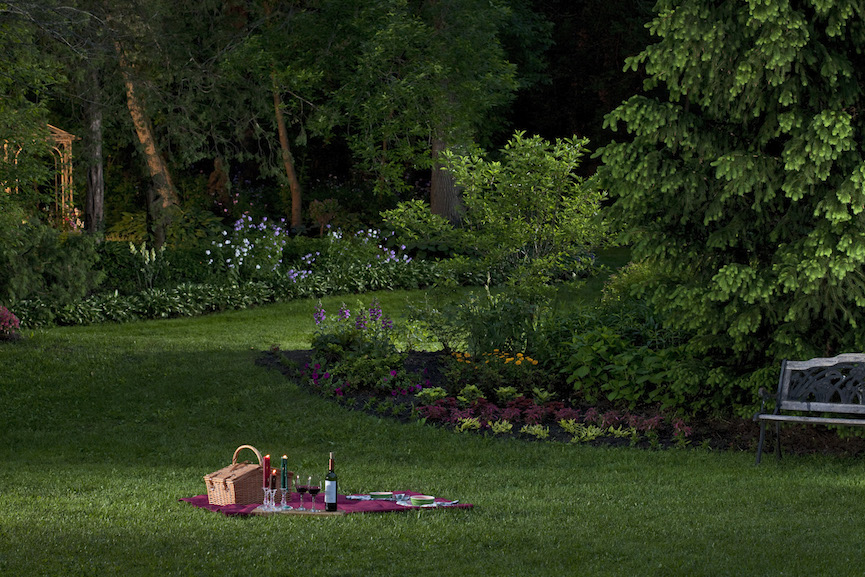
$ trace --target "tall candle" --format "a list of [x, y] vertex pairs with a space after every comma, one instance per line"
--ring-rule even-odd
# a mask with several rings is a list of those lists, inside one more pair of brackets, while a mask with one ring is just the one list
[[288, 488], [287, 469], [287, 455], [283, 455], [281, 463], [282, 468], [281, 469], [281, 488], [286, 489]]
[[265, 455], [263, 465], [263, 487], [268, 487], [269, 483], [270, 465], [270, 454]]

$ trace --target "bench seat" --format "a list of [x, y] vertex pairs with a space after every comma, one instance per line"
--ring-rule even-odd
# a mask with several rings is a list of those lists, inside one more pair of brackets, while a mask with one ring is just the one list
[[[760, 423], [760, 436], [757, 450], [756, 463], [760, 463], [764, 446], [766, 422], [774, 422], [776, 426], [775, 447], [776, 457], [781, 458], [780, 423], [785, 422], [807, 424], [854, 426], [865, 426], [865, 354], [849, 353], [829, 358], [817, 358], [806, 361], [783, 361], [777, 392], [772, 396], [762, 386], [759, 392], [763, 400], [760, 412], [754, 416], [754, 420]], [[773, 412], [767, 412], [767, 406], [774, 397], [774, 407]]]

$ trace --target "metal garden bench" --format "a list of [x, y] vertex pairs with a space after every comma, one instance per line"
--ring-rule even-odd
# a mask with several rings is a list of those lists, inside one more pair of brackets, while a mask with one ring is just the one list
[[759, 393], [763, 400], [760, 412], [754, 416], [754, 420], [760, 423], [760, 433], [755, 464], [760, 464], [764, 445], [766, 424], [773, 421], [776, 425], [775, 438], [775, 451], [777, 458], [781, 458], [780, 427], [781, 422], [860, 426], [865, 426], [865, 354], [849, 353], [830, 358], [816, 358], [805, 361], [783, 361], [777, 392], [774, 396], [775, 406], [773, 412], [766, 412], [767, 404], [773, 397], [765, 388], [761, 387]]

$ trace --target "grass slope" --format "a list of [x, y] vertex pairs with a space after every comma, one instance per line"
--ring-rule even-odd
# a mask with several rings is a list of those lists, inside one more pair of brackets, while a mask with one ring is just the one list
[[[258, 352], [277, 343], [284, 349], [309, 347], [312, 300], [193, 319], [43, 330], [0, 350], [0, 575], [526, 575], [859, 575], [864, 557], [861, 547], [865, 509], [865, 467], [860, 461], [823, 457], [795, 457], [754, 467], [752, 453], [712, 453], [696, 450], [648, 451], [520, 442], [461, 435], [437, 428], [399, 424], [343, 409], [325, 400], [304, 394], [277, 373], [254, 365]], [[204, 492], [202, 475], [228, 464], [235, 447], [248, 443], [273, 456], [287, 452], [293, 469], [324, 472], [328, 451], [335, 451], [342, 492], [411, 489], [474, 503], [475, 509], [331, 518], [294, 517], [235, 519], [198, 510], [176, 499]], [[386, 309], [398, 308], [412, 293], [378, 293]], [[323, 301], [332, 308], [351, 297]]]

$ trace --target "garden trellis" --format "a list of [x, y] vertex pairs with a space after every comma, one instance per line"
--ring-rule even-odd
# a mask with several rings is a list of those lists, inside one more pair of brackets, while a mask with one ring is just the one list
[[[47, 124], [48, 134], [47, 139], [52, 143], [51, 150], [55, 163], [54, 186], [54, 215], [58, 223], [72, 222], [75, 217], [74, 209], [73, 184], [72, 144], [78, 137], [55, 126]], [[17, 157], [21, 150], [20, 145], [10, 159], [10, 149], [15, 147], [8, 142], [3, 142], [4, 161], [17, 164]], [[13, 183], [4, 183], [6, 193], [18, 192], [18, 182]]]

